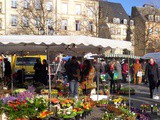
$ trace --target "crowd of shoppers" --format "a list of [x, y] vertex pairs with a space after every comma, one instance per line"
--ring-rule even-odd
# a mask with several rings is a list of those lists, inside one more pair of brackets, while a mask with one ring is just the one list
[[[153, 98], [153, 93], [156, 87], [158, 89], [159, 84], [160, 86], [159, 71], [158, 66], [156, 62], [155, 62], [153, 58], [147, 61], [148, 60], [139, 61], [141, 60], [137, 59], [132, 63], [127, 60], [123, 60], [123, 61], [113, 59], [113, 60], [102, 61], [98, 61], [98, 59], [93, 59], [95, 60], [91, 62], [90, 60], [84, 60], [82, 64], [78, 59], [74, 56], [72, 58], [67, 61], [64, 62], [63, 67], [65, 70], [65, 72], [63, 71], [67, 77], [67, 82], [69, 82], [69, 84], [70, 96], [73, 97], [77, 98], [78, 96], [78, 88], [81, 87], [84, 95], [90, 95], [92, 89], [87, 89], [87, 84], [90, 83], [96, 82], [98, 86], [98, 78], [100, 81], [100, 77], [101, 73], [109, 75], [109, 77], [108, 81], [110, 81], [110, 93], [114, 93], [120, 90], [121, 86], [121, 83], [127, 83], [129, 79], [128, 78], [129, 73], [131, 77], [131, 81], [133, 78], [133, 82], [135, 85], [140, 84], [143, 82], [145, 83], [149, 82], [150, 97]], [[48, 85], [48, 65], [46, 60], [42, 60], [42, 65], [39, 59], [37, 59], [33, 69], [35, 70], [35, 73], [34, 78], [35, 82], [40, 82], [45, 85]], [[6, 59], [4, 59], [5, 70], [4, 73], [5, 81], [4, 79], [5, 84], [9, 81], [11, 80], [11, 67], [10, 62]]]
[[87, 82], [88, 83], [92, 83], [95, 81], [96, 83], [99, 78], [100, 80], [100, 76], [103, 72], [103, 74], [108, 74], [110, 77], [109, 82], [110, 80], [110, 91], [111, 93], [115, 93], [120, 90], [121, 86], [121, 83], [127, 83], [129, 79], [128, 78], [129, 72], [131, 76], [131, 79], [135, 85], [140, 84], [141, 84], [143, 80], [146, 83], [147, 80], [149, 83], [150, 92], [150, 96], [153, 97], [153, 91], [154, 89], [157, 85], [159, 79], [158, 72], [158, 66], [154, 61], [153, 59], [149, 59], [151, 60], [147, 63], [146, 61], [141, 62], [139, 61], [141, 60], [137, 59], [132, 63], [128, 64], [128, 60], [121, 61], [119, 60], [115, 60], [115, 59], [106, 61], [98, 62], [98, 60], [96, 59], [92, 62], [89, 60], [85, 60], [83, 61], [85, 62], [81, 63], [76, 59], [76, 57], [72, 57], [72, 59], [70, 61], [66, 62], [65, 67], [68, 78], [70, 85], [70, 96], [74, 97], [78, 96], [78, 87], [80, 86], [83, 90], [83, 94], [88, 95], [92, 94], [91, 93], [91, 89], [86, 89]]
[[39, 59], [37, 59], [33, 69], [35, 70], [35, 73], [34, 78], [35, 82], [39, 82], [45, 85], [48, 85], [48, 65], [46, 60], [45, 59], [42, 61], [42, 65], [41, 62]]

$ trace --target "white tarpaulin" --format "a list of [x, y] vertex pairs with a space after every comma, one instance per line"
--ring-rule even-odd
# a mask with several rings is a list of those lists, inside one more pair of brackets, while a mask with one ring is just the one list
[[87, 52], [98, 53], [101, 51], [102, 53], [103, 51], [104, 50], [110, 48], [115, 48], [126, 49], [132, 51], [132, 49], [131, 42], [127, 41], [113, 40], [100, 38], [84, 36], [54, 36], [36, 35], [7, 35], [3, 36], [0, 36], [0, 52], [10, 54], [10, 53], [23, 51], [24, 52], [36, 52], [34, 53], [41, 52], [45, 52], [48, 48], [50, 52], [58, 52], [67, 53], [70, 55], [74, 53], [75, 54], [83, 54]]

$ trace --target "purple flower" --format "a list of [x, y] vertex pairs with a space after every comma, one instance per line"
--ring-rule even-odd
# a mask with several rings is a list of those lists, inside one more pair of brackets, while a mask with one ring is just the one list
[[17, 98], [21, 101], [34, 98], [34, 93], [33, 93], [29, 91], [24, 91], [26, 92], [19, 93], [17, 96]]
[[7, 96], [9, 97], [2, 98], [3, 103], [7, 104], [5, 103], [10, 102], [17, 100], [17, 97], [11, 96]]
[[35, 92], [35, 88], [32, 84], [32, 86], [28, 86], [28, 90], [26, 91], [29, 91], [33, 93]]

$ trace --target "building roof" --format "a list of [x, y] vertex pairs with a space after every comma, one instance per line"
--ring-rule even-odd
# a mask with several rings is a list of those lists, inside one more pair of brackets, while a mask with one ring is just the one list
[[147, 4], [143, 5], [143, 7], [138, 7], [136, 6], [132, 7], [132, 16], [133, 18], [137, 16], [138, 15], [142, 15], [140, 16], [144, 19], [142, 20], [148, 21], [148, 15], [159, 15], [160, 17], [160, 9], [155, 7], [155, 6]]
[[108, 22], [114, 21], [113, 20], [113, 18], [120, 18], [121, 21], [125, 19], [129, 20], [129, 16], [128, 15], [121, 4], [120, 3], [116, 3], [104, 1], [102, 1], [100, 2], [100, 6], [103, 16], [104, 18], [104, 16], [108, 17]]

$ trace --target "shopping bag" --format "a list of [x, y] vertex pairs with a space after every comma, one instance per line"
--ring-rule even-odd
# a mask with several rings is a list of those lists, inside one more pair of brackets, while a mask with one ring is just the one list
[[137, 76], [138, 77], [142, 77], [143, 73], [142, 75], [142, 71], [138, 71]]
[[160, 96], [158, 94], [158, 90], [159, 89], [155, 88], [153, 94], [153, 99], [158, 100], [160, 99]]
[[97, 87], [96, 84], [96, 82], [87, 82], [86, 85], [86, 89], [93, 89]]
[[105, 79], [106, 80], [110, 80], [111, 78], [109, 74], [107, 73], [106, 72]]
[[115, 71], [114, 73], [113, 80], [117, 80], [119, 77], [118, 71]]

